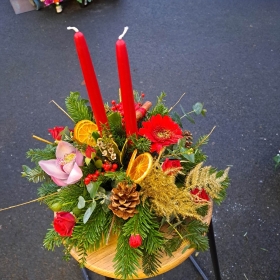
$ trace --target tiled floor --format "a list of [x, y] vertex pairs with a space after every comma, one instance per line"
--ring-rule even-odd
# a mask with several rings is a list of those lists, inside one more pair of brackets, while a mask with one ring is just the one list
[[30, 0], [10, 0], [12, 6], [14, 10], [15, 14], [20, 14], [26, 12], [32, 11], [35, 10], [34, 6], [28, 1]]

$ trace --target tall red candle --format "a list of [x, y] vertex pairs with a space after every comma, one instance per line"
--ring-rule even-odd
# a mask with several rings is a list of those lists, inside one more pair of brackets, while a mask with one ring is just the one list
[[129, 62], [128, 54], [125, 41], [122, 38], [126, 32], [128, 28], [125, 28], [124, 32], [119, 38], [116, 43], [116, 53], [118, 69], [120, 85], [121, 97], [123, 106], [125, 126], [127, 136], [134, 134], [137, 134], [138, 129], [137, 128], [136, 114], [135, 109], [133, 91]]
[[103, 124], [104, 125], [108, 126], [108, 121], [105, 110], [104, 105], [98, 83], [95, 73], [93, 65], [88, 48], [84, 35], [78, 29], [74, 27], [69, 27], [66, 29], [72, 29], [75, 31], [74, 40], [83, 75], [84, 76], [85, 84], [87, 89], [90, 102], [93, 112], [96, 123], [100, 132], [102, 131]]

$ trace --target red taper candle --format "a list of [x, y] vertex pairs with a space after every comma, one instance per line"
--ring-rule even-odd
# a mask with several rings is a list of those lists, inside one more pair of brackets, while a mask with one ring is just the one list
[[104, 106], [104, 105], [99, 87], [95, 72], [88, 48], [84, 35], [77, 28], [73, 27], [69, 27], [66, 29], [70, 30], [71, 29], [75, 31], [74, 40], [76, 47], [77, 52], [85, 82], [90, 102], [96, 123], [100, 132], [105, 124], [108, 128], [108, 121]]
[[123, 106], [126, 135], [129, 136], [133, 134], [137, 134], [138, 131], [137, 126], [136, 116], [134, 103], [134, 99], [132, 83], [130, 71], [129, 61], [128, 54], [125, 41], [122, 38], [125, 34], [129, 27], [125, 27], [123, 34], [119, 36], [119, 37], [116, 43], [116, 52], [117, 62], [119, 77], [120, 84], [121, 98]]

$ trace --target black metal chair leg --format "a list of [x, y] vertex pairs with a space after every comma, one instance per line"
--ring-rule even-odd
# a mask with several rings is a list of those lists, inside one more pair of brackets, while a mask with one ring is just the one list
[[208, 280], [208, 279], [198, 264], [192, 256], [189, 257], [189, 258], [197, 270], [200, 274], [202, 276], [203, 280]]
[[87, 269], [85, 268], [81, 268], [84, 280], [90, 280], [89, 275], [88, 277]]
[[215, 241], [214, 231], [212, 221], [212, 219], [209, 225], [208, 235], [210, 251], [212, 262], [216, 279], [217, 280], [221, 280], [220, 270], [219, 265], [218, 258]]
[[105, 275], [105, 280], [114, 280], [114, 278], [106, 277]]

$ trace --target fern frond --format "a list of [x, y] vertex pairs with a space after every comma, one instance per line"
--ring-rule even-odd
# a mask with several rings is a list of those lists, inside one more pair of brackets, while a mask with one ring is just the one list
[[217, 171], [210, 166], [201, 167], [203, 163], [199, 163], [196, 167], [191, 170], [187, 177], [185, 182], [185, 186], [187, 190], [191, 190], [197, 187], [204, 189], [207, 193], [215, 202], [220, 203], [224, 199], [225, 195], [225, 190], [228, 185], [228, 177], [229, 167], [222, 171]]

